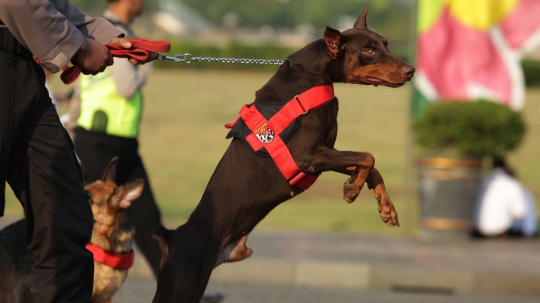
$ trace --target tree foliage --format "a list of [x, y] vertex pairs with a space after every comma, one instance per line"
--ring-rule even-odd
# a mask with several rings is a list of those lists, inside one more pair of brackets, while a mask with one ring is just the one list
[[[341, 20], [356, 20], [366, 4], [370, 5], [368, 20], [369, 26], [390, 39], [408, 39], [411, 19], [411, 0], [278, 0], [186, 0], [182, 1], [218, 27], [223, 26], [225, 15], [232, 13], [238, 17], [240, 27], [259, 28], [266, 25], [278, 29], [293, 29], [300, 25], [310, 25], [317, 31], [324, 31], [325, 26], [341, 29]], [[84, 10], [94, 13], [100, 13], [106, 6], [106, 0], [70, 0]], [[145, 13], [151, 13], [159, 8], [158, 0], [146, 1]]]

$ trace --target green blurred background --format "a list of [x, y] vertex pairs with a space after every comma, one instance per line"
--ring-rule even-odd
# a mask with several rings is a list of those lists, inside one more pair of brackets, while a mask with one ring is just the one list
[[[230, 141], [225, 139], [227, 132], [223, 125], [236, 119], [241, 105], [253, 102], [255, 91], [265, 84], [277, 67], [271, 66], [193, 63], [189, 65], [159, 61], [144, 90], [145, 107], [140, 138], [141, 152], [150, 176], [152, 185], [166, 224], [172, 227], [185, 221], [198, 202], [207, 182]], [[335, 84], [335, 91], [340, 100], [339, 131], [336, 148], [341, 150], [370, 151], [375, 157], [377, 167], [385, 179], [388, 191], [400, 216], [401, 228], [387, 228], [378, 217], [377, 206], [371, 192], [366, 187], [355, 202], [349, 206], [342, 198], [342, 184], [348, 177], [331, 172], [323, 174], [310, 190], [280, 206], [262, 221], [259, 228], [272, 229], [298, 229], [322, 231], [404, 235], [414, 235], [416, 231], [417, 208], [415, 159], [417, 153], [410, 136], [410, 110], [411, 84], [395, 89], [381, 87]], [[280, 59], [301, 47], [292, 43], [277, 43], [272, 39], [281, 34], [294, 34], [301, 28], [307, 28], [310, 39], [320, 38], [325, 25], [340, 29], [351, 25], [366, 3], [370, 3], [369, 26], [389, 39], [391, 51], [403, 58], [411, 58], [413, 48], [414, 0], [382, 0], [372, 1], [350, 0], [331, 1], [325, 0], [235, 0], [205, 1], [187, 0], [185, 1], [222, 34], [199, 34], [173, 35], [156, 27], [151, 16], [160, 9], [160, 1], [147, 1], [147, 12], [135, 24], [137, 32], [146, 39], [166, 39], [172, 42], [172, 53], [188, 52], [201, 56], [221, 56]], [[540, 162], [537, 157], [540, 146], [540, 87], [540, 63], [528, 59], [524, 64], [528, 86], [523, 113], [528, 127], [524, 142], [509, 159], [523, 183], [540, 199]], [[98, 16], [105, 6], [105, 1], [85, 0], [74, 0], [80, 7]], [[8, 189], [6, 216], [22, 217], [21, 206]], [[71, 90], [55, 79], [53, 89], [59, 92]], [[245, 36], [262, 34], [261, 43], [254, 43]], [[232, 26], [225, 16], [234, 16], [237, 21]], [[268, 39], [268, 28], [273, 29]]]
[[[272, 76], [269, 72], [243, 71], [189, 70], [180, 68], [154, 71], [145, 89], [145, 108], [140, 139], [142, 155], [150, 175], [152, 184], [167, 225], [175, 226], [185, 221], [198, 202], [207, 182], [230, 141], [225, 139], [227, 132], [223, 125], [236, 119], [242, 105], [253, 101], [255, 92]], [[297, 197], [279, 206], [260, 224], [260, 228], [297, 229], [365, 233], [414, 234], [416, 227], [416, 178], [414, 166], [406, 170], [415, 158], [405, 155], [408, 148], [410, 83], [399, 89], [345, 84], [335, 84], [335, 91], [340, 100], [339, 131], [336, 147], [341, 150], [368, 151], [376, 157], [376, 166], [383, 175], [390, 195], [400, 215], [401, 228], [387, 228], [378, 217], [377, 206], [371, 192], [366, 187], [356, 201], [349, 206], [342, 198], [342, 186], [346, 176], [330, 172], [323, 174], [311, 189]], [[533, 189], [536, 197], [540, 197], [540, 175], [538, 153], [540, 146], [540, 89], [532, 88], [527, 91], [527, 98], [524, 113], [528, 128], [525, 142], [510, 158], [524, 184]], [[21, 216], [22, 210], [17, 200], [8, 193], [7, 216]]]

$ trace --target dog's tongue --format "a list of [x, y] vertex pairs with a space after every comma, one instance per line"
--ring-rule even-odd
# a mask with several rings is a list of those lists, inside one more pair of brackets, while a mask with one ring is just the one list
[[370, 77], [366, 77], [366, 79], [371, 81], [373, 82], [382, 83], [383, 81], [377, 78]]

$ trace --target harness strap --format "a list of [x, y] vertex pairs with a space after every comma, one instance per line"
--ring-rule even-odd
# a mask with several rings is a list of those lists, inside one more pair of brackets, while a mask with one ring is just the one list
[[[240, 116], [252, 133], [246, 136], [246, 140], [255, 151], [257, 151], [264, 147], [276, 164], [283, 175], [291, 185], [299, 188], [305, 190], [311, 186], [316, 180], [319, 175], [308, 175], [301, 171], [294, 160], [288, 148], [279, 135], [284, 130], [297, 118], [305, 114], [309, 111], [331, 101], [334, 97], [333, 85], [323, 85], [314, 87], [292, 99], [283, 106], [273, 117], [268, 120], [259, 112], [255, 105], [244, 105], [240, 111]], [[263, 142], [255, 135], [268, 128], [274, 132], [273, 139], [269, 142]], [[225, 127], [232, 128], [238, 119], [233, 123], [227, 124]]]
[[[115, 45], [106, 44], [105, 46], [109, 48], [110, 52], [114, 57], [127, 58], [133, 58], [139, 61], [145, 61], [149, 58], [150, 52], [168, 52], [170, 49], [170, 43], [165, 41], [151, 41], [137, 38], [133, 38], [128, 40], [132, 45], [132, 47], [128, 49]], [[76, 65], [69, 67], [64, 67], [60, 79], [66, 84], [71, 84], [77, 79], [81, 72], [81, 68]]]
[[134, 261], [134, 252], [126, 253], [122, 254], [108, 251], [106, 251], [100, 247], [92, 243], [86, 244], [86, 249], [93, 253], [93, 258], [96, 262], [104, 264], [116, 269], [128, 269], [133, 265]]

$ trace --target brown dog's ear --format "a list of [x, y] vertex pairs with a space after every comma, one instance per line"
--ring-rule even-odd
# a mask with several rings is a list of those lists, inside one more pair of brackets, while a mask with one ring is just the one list
[[166, 228], [160, 224], [159, 224], [154, 227], [154, 234], [153, 238], [159, 243], [160, 248], [162, 252], [162, 258], [160, 264], [160, 268], [162, 268], [164, 263], [168, 260], [169, 252], [169, 244], [172, 231]]
[[353, 27], [354, 28], [362, 29], [363, 28], [368, 28], [367, 23], [367, 17], [369, 6], [367, 3], [364, 9], [358, 18]]
[[327, 26], [324, 33], [324, 37], [327, 47], [328, 53], [332, 59], [335, 59], [340, 51], [342, 50], [344, 41], [341, 41], [345, 38], [341, 35], [340, 31], [334, 29]]
[[138, 198], [142, 192], [144, 185], [144, 179], [138, 179], [128, 183], [119, 187], [118, 194], [118, 206], [121, 208], [128, 208], [134, 200]]
[[115, 185], [116, 179], [116, 170], [118, 162], [118, 157], [114, 157], [107, 166], [101, 179], [103, 181], [107, 183], [114, 183]]

